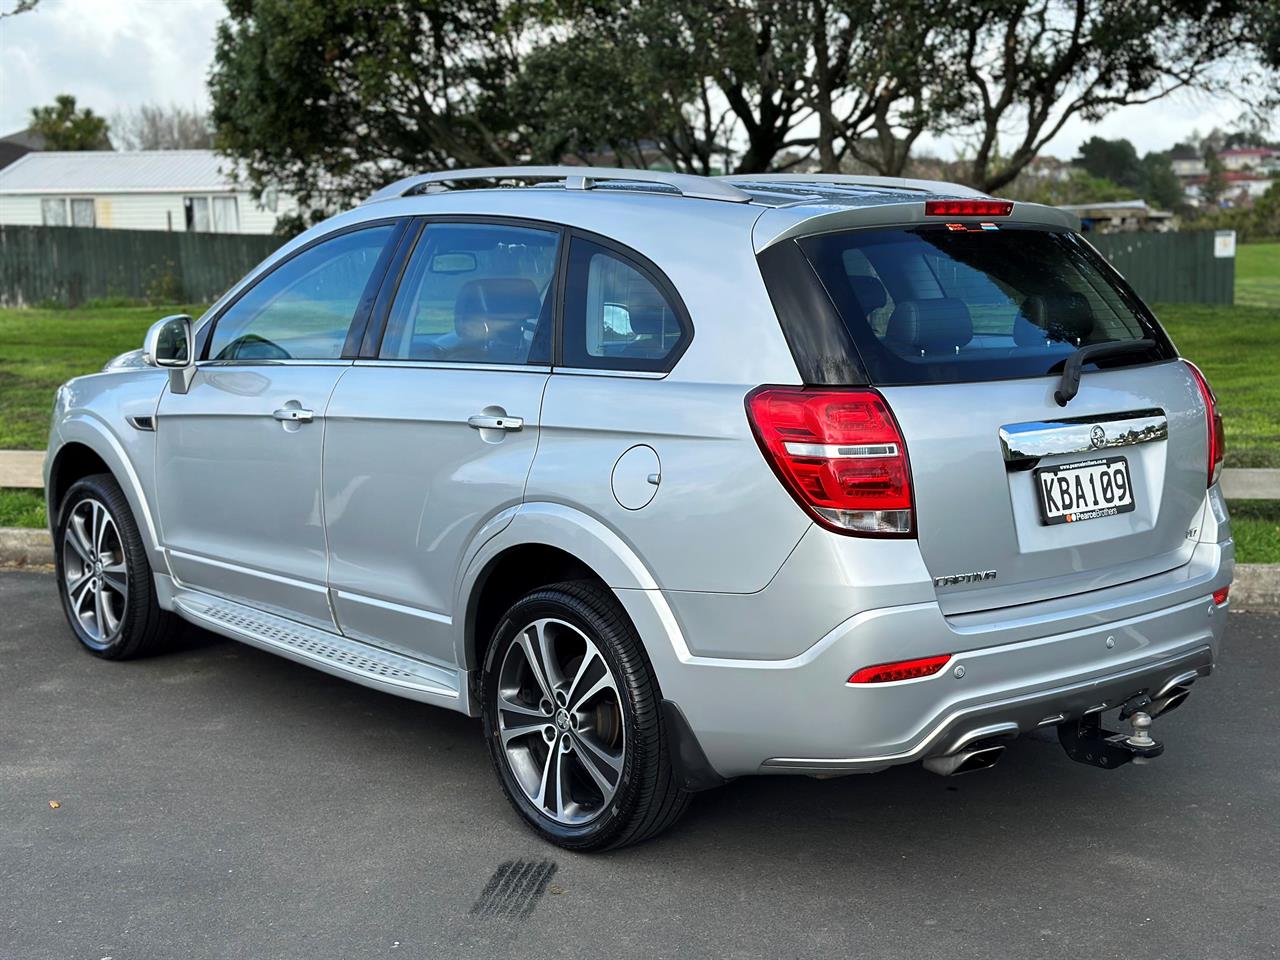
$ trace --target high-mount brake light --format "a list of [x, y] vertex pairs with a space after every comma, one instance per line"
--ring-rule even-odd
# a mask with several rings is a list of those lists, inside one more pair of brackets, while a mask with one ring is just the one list
[[1225, 439], [1223, 419], [1217, 405], [1216, 396], [1204, 375], [1195, 364], [1184, 360], [1194, 377], [1205, 405], [1208, 452], [1207, 485], [1211, 487], [1220, 478], [1225, 451]]
[[859, 669], [850, 676], [847, 682], [851, 684], [864, 684], [881, 683], [924, 678], [938, 674], [951, 658], [950, 653], [871, 666]]
[[884, 398], [874, 390], [764, 386], [748, 395], [746, 403], [749, 420], [765, 456], [790, 493], [818, 523], [836, 532], [868, 536], [910, 536], [914, 534], [914, 509], [906, 445], [897, 423]]
[[925, 216], [969, 216], [1002, 217], [1011, 215], [1014, 205], [1012, 201], [971, 199], [961, 199], [957, 200], [930, 200], [925, 202]]

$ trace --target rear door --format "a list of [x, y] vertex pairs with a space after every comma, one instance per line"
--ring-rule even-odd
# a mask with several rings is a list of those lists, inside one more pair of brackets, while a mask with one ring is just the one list
[[321, 455], [324, 443], [325, 408], [335, 385], [353, 361], [345, 358], [371, 305], [400, 224], [386, 222], [333, 235], [305, 248], [270, 271], [217, 317], [187, 394], [164, 393], [159, 407], [156, 466], [159, 516], [172, 569], [182, 583], [328, 629], [334, 628], [325, 593], [326, 552], [321, 496]]
[[[895, 230], [865, 230], [807, 238], [800, 243], [842, 317], [869, 380], [880, 389], [901, 425], [910, 459], [919, 544], [945, 610], [955, 612], [1024, 603], [1077, 593], [1165, 571], [1189, 561], [1205, 497], [1208, 436], [1204, 406], [1195, 379], [1141, 304], [1085, 243], [1067, 233], [1008, 225], [959, 223]], [[1054, 398], [1065, 359], [1086, 343], [1151, 339], [1145, 352], [1089, 365], [1078, 394], [1063, 407]]]
[[338, 384], [328, 408], [323, 490], [329, 545], [329, 585], [340, 628], [349, 636], [448, 665], [453, 662], [454, 589], [465, 551], [487, 524], [495, 534], [521, 501], [537, 444], [542, 395], [548, 378], [561, 237], [559, 229], [510, 222], [471, 221], [426, 223], [406, 263], [384, 325], [367, 343], [365, 354]]

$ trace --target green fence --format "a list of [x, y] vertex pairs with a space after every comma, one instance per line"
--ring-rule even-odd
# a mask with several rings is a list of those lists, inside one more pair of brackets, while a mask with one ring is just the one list
[[[1087, 238], [1125, 277], [1147, 303], [1190, 303], [1233, 304], [1235, 270], [1234, 239], [1220, 247], [1213, 231], [1179, 233], [1124, 233], [1103, 235], [1090, 233]], [[1216, 256], [1219, 252], [1226, 253], [1229, 246], [1231, 256]]]
[[163, 302], [211, 302], [283, 242], [280, 237], [270, 236], [55, 227], [0, 225], [0, 307], [55, 303], [71, 307], [98, 298], [125, 298]]

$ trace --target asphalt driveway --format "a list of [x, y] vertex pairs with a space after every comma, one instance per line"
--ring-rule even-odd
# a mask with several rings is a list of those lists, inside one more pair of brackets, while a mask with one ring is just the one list
[[1053, 741], [1018, 740], [995, 770], [946, 780], [914, 767], [834, 781], [756, 777], [703, 796], [676, 829], [647, 845], [604, 856], [577, 856], [543, 845], [524, 830], [499, 792], [474, 720], [377, 693], [193, 629], [171, 655], [125, 664], [104, 663], [78, 650], [59, 614], [50, 575], [0, 573], [0, 959], [78, 958], [635, 957], [1173, 958], [1260, 958], [1280, 955], [1280, 618], [1235, 614], [1219, 669], [1180, 710], [1155, 724], [1168, 752], [1151, 766], [1104, 772], [1071, 763]]

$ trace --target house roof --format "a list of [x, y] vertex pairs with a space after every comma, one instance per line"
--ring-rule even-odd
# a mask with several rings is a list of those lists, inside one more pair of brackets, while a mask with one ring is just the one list
[[183, 150], [179, 151], [44, 151], [28, 153], [0, 171], [0, 193], [135, 193], [228, 192], [239, 189], [234, 175], [222, 171], [231, 168], [231, 162], [208, 150]]
[[45, 136], [31, 129], [23, 129], [4, 136], [0, 138], [0, 143], [14, 144], [30, 150], [43, 150], [45, 146]]
[[1219, 157], [1242, 156], [1270, 156], [1277, 151], [1266, 147], [1242, 147], [1224, 150], [1219, 153]]

